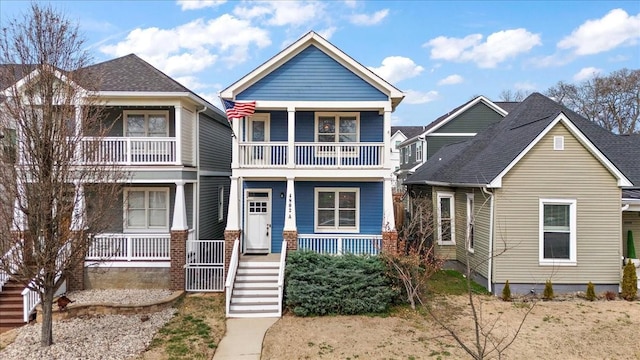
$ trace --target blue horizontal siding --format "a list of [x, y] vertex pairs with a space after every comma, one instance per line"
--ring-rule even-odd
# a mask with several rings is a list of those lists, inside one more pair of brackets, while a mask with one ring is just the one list
[[288, 129], [287, 112], [283, 111], [270, 111], [270, 141], [288, 141]]
[[[285, 208], [285, 198], [280, 198], [280, 193], [286, 193], [286, 182], [266, 181], [248, 181], [244, 182], [244, 189], [271, 189], [272, 193], [271, 224], [272, 224], [271, 245], [271, 253], [281, 253], [282, 248]], [[245, 203], [244, 192], [243, 190], [243, 204]], [[243, 224], [244, 222], [244, 214], [243, 216]]]
[[298, 181], [295, 183], [296, 199], [296, 218], [298, 234], [311, 234], [315, 233], [314, 229], [315, 197], [314, 195], [316, 187], [339, 187], [360, 188], [360, 211], [359, 216], [360, 226], [360, 230], [359, 234], [368, 235], [380, 235], [382, 230], [383, 222], [383, 182], [330, 182], [308, 181]]
[[307, 101], [382, 101], [388, 100], [388, 96], [383, 93], [339, 63], [315, 46], [311, 45], [236, 96], [237, 100], [274, 100]]

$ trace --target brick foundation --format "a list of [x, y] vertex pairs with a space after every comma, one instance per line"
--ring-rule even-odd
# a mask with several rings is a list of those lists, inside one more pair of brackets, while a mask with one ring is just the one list
[[185, 290], [185, 273], [184, 266], [186, 262], [186, 242], [188, 238], [188, 230], [176, 230], [171, 232], [170, 247], [171, 251], [170, 260], [170, 290]]
[[294, 230], [286, 230], [288, 231], [283, 231], [283, 240], [287, 241], [287, 251], [293, 251], [297, 250], [297, 240], [298, 232]]
[[398, 254], [398, 236], [397, 231], [383, 231], [382, 234], [382, 249], [381, 249], [383, 253]]
[[230, 264], [235, 240], [240, 238], [241, 232], [240, 230], [225, 230], [224, 234], [225, 244], [225, 273], [228, 271]]

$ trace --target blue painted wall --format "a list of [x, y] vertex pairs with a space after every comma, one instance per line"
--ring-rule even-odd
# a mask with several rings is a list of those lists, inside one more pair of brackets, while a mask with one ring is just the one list
[[237, 100], [294, 100], [302, 101], [306, 100], [329, 101], [382, 101], [389, 100], [387, 96], [316, 47], [311, 45], [279, 67], [236, 96]]
[[287, 111], [270, 111], [270, 137], [271, 141], [288, 141], [288, 135]]
[[373, 235], [381, 235], [383, 216], [383, 182], [331, 182], [309, 181], [298, 181], [295, 183], [296, 199], [296, 221], [299, 234], [314, 234], [314, 204], [315, 200], [314, 191], [316, 187], [352, 187], [360, 188], [360, 234]]
[[[286, 198], [280, 198], [280, 193], [286, 193], [286, 182], [266, 181], [248, 181], [244, 183], [244, 189], [272, 189], [272, 207], [271, 211], [272, 217], [272, 228], [271, 241], [272, 253], [280, 253], [282, 248], [285, 210]], [[244, 194], [243, 190], [243, 204], [245, 204]], [[244, 222], [244, 214], [243, 216], [243, 224]]]

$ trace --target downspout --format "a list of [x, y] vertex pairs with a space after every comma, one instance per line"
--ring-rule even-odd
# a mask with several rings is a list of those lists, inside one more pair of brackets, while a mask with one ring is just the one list
[[[200, 125], [200, 120], [199, 115], [209, 109], [205, 105], [202, 110], [196, 110], [196, 117], [195, 132], [196, 140], [195, 142], [196, 150], [195, 154], [196, 158], [196, 164], [197, 184], [196, 188], [194, 192], [196, 197], [195, 206], [198, 211], [194, 210], [194, 214], [200, 214], [200, 150], [199, 146], [200, 144], [200, 133], [199, 129]], [[195, 230], [199, 229], [199, 215], [196, 215], [194, 221], [194, 239], [199, 241], [199, 230], [197, 231]]]
[[492, 292], [492, 275], [493, 251], [494, 235], [493, 237], [494, 219], [494, 196], [492, 192], [488, 191], [486, 187], [481, 187], [482, 191], [490, 197], [490, 213], [489, 236], [488, 259], [487, 286], [489, 292]]

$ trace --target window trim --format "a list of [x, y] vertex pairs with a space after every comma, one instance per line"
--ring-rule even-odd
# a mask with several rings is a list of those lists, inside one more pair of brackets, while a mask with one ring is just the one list
[[[123, 233], [165, 233], [169, 231], [170, 227], [170, 216], [171, 208], [170, 189], [167, 187], [125, 187], [123, 190]], [[149, 227], [148, 224], [144, 227], [127, 227], [128, 219], [128, 194], [133, 191], [138, 191], [136, 192], [145, 191], [145, 223], [148, 222], [148, 192], [150, 191], [165, 192], [167, 201], [167, 206], [165, 220], [166, 226], [160, 227]]]
[[[438, 240], [438, 245], [456, 245], [455, 236], [455, 193], [451, 192], [446, 192], [437, 192], [437, 208]], [[451, 241], [442, 241], [442, 225], [441, 202], [441, 198], [449, 198], [451, 206], [450, 205], [450, 210], [451, 218], [450, 216], [451, 226]]]
[[218, 186], [218, 222], [222, 222], [224, 219], [224, 186]]
[[416, 161], [422, 161], [423, 157], [423, 146], [422, 142], [418, 142], [417, 144], [416, 142]]
[[[314, 190], [314, 231], [317, 233], [359, 233], [360, 229], [360, 188], [344, 187], [316, 187]], [[322, 192], [355, 192], [356, 196], [355, 213], [355, 227], [339, 227], [339, 207], [335, 207], [334, 211], [338, 212], [338, 221], [335, 222], [335, 226], [331, 228], [327, 227], [320, 227], [318, 224], [318, 215], [319, 193]], [[335, 201], [338, 202], [338, 197], [336, 193]]]
[[167, 125], [166, 131], [164, 137], [169, 137], [170, 129], [170, 119], [169, 110], [123, 110], [123, 136], [127, 138], [128, 122], [128, 115], [143, 115], [145, 119], [145, 136], [142, 137], [150, 137], [148, 131], [148, 120], [150, 115], [166, 115]]
[[465, 242], [467, 242], [467, 248], [468, 252], [473, 253], [475, 252], [475, 219], [474, 208], [475, 204], [474, 197], [474, 193], [467, 193], [466, 196], [467, 226], [466, 231], [466, 235]]
[[[539, 265], [544, 266], [577, 266], [577, 199], [540, 198], [539, 201]], [[569, 205], [569, 214], [570, 218], [569, 225], [570, 230], [569, 245], [569, 259], [556, 259], [544, 258], [544, 205]]]
[[264, 121], [264, 127], [265, 125], [264, 133], [265, 143], [270, 141], [270, 113], [254, 113], [248, 117], [247, 126], [247, 142], [251, 143], [255, 142], [252, 140], [253, 136], [253, 129], [252, 122], [257, 121]]
[[404, 154], [404, 164], [409, 164], [409, 160], [411, 147], [410, 146], [406, 146], [403, 148]]

